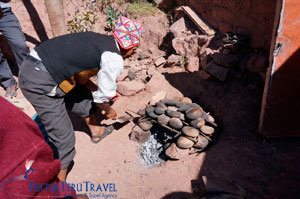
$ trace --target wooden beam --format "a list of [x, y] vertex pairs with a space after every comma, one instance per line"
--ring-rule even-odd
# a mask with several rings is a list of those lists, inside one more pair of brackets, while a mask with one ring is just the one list
[[54, 37], [62, 35], [67, 34], [67, 30], [64, 13], [63, 6], [63, 4], [61, 0], [45, 0], [45, 4], [47, 9], [49, 20], [51, 25], [52, 31]]
[[216, 31], [208, 24], [202, 19], [201, 18], [198, 14], [189, 7], [187, 6], [181, 6], [181, 7], [184, 12], [195, 24], [203, 33], [209, 36], [212, 36], [216, 34]]

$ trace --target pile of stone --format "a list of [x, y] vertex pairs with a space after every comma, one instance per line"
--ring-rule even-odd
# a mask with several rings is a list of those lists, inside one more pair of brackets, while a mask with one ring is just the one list
[[247, 71], [258, 73], [263, 77], [268, 65], [267, 53], [259, 50], [250, 48], [247, 43], [251, 40], [246, 35], [238, 34], [234, 34], [229, 32], [222, 36], [218, 34], [212, 35], [203, 34], [199, 31], [195, 30], [195, 26], [187, 16], [183, 16], [170, 26], [170, 31], [174, 37], [172, 41], [172, 47], [176, 53], [170, 56], [165, 60], [161, 59], [157, 62], [166, 66], [170, 66], [183, 65], [179, 61], [185, 58], [186, 62], [185, 67], [188, 72], [199, 72], [200, 77], [205, 80], [212, 79], [217, 79], [221, 81], [225, 81], [229, 73], [233, 73], [234, 77], [237, 72], [243, 72]]
[[137, 126], [133, 128], [133, 130], [130, 135], [131, 139], [132, 137], [141, 142], [145, 142], [149, 140], [151, 135], [151, 129], [157, 125], [163, 127], [160, 131], [156, 131], [157, 137], [163, 138], [159, 141], [164, 144], [165, 154], [172, 159], [179, 159], [183, 157], [181, 152], [185, 153], [183, 150], [201, 152], [206, 148], [210, 142], [214, 140], [217, 128], [218, 127], [213, 117], [202, 109], [198, 104], [189, 102], [172, 100], [170, 99], [164, 99], [151, 106], [151, 105], [144, 109], [142, 109], [137, 113], [141, 116], [137, 122]]

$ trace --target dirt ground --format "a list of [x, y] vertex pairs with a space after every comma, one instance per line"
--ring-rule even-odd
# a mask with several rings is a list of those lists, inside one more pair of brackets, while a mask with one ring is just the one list
[[[90, 142], [90, 138], [87, 134], [88, 130], [81, 119], [72, 116], [76, 137], [76, 154], [73, 167], [68, 176], [67, 182], [76, 183], [89, 181], [95, 184], [100, 183], [115, 183], [117, 198], [148, 199], [186, 199], [195, 197], [191, 187], [191, 180], [207, 176], [219, 180], [233, 182], [244, 188], [251, 199], [281, 199], [285, 198], [289, 199], [300, 198], [300, 184], [299, 179], [300, 169], [300, 140], [297, 138], [265, 140], [257, 135], [257, 130], [263, 87], [263, 81], [257, 76], [250, 73], [238, 78], [230, 78], [224, 83], [202, 80], [197, 73], [178, 72], [174, 69], [164, 69], [165, 84], [157, 88], [157, 91], [162, 90], [167, 91], [169, 96], [175, 97], [180, 93], [202, 106], [216, 118], [221, 127], [221, 132], [216, 142], [199, 155], [191, 155], [179, 161], [168, 161], [158, 166], [147, 168], [142, 165], [139, 152], [140, 146], [135, 142], [129, 140], [128, 136], [134, 124], [130, 122], [124, 126], [118, 126], [115, 132], [96, 145]], [[28, 15], [28, 10], [20, 1], [16, 1], [13, 5], [14, 10], [25, 32], [28, 44], [31, 49], [44, 39], [51, 38], [51, 31], [48, 19], [42, 1], [32, 0], [29, 6], [32, 14]], [[113, 106], [120, 116], [128, 109], [136, 111], [143, 107], [156, 92], [143, 91], [134, 96], [120, 98]], [[31, 117], [34, 111], [31, 107], [28, 112]], [[0, 95], [4, 97], [4, 91], [0, 87]], [[18, 90], [18, 98], [22, 98], [22, 94]], [[39, 25], [33, 26], [32, 21]], [[29, 17], [36, 13], [35, 17]]]

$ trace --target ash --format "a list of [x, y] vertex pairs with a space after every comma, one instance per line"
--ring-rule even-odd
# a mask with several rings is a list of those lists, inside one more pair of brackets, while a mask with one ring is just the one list
[[152, 134], [149, 140], [141, 145], [140, 153], [142, 158], [142, 164], [146, 167], [155, 166], [153, 165], [158, 165], [164, 162], [164, 161], [160, 156], [160, 155], [163, 150], [163, 144], [159, 143], [155, 138], [155, 135]]

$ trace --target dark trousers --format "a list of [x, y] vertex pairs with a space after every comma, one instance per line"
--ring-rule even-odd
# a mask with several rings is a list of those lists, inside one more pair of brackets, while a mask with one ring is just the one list
[[84, 86], [76, 86], [70, 93], [66, 94], [58, 87], [53, 95], [53, 89], [57, 84], [50, 74], [46, 70], [42, 62], [35, 60], [29, 54], [22, 63], [19, 74], [19, 85], [26, 99], [32, 104], [41, 120], [43, 123], [48, 134], [51, 145], [55, 147], [55, 153], [57, 153], [58, 157], [61, 161], [62, 165], [61, 169], [66, 169], [73, 159], [75, 154], [75, 137], [73, 127], [67, 111], [67, 109], [76, 114], [84, 118], [97, 111], [96, 105], [93, 102], [92, 93]]
[[[29, 50], [25, 42], [25, 38], [20, 26], [20, 25], [15, 15], [12, 13], [11, 8], [4, 8], [2, 9], [3, 13], [3, 17], [0, 20], [0, 31], [2, 34], [7, 40], [14, 54], [18, 66], [19, 68], [21, 64], [26, 55], [28, 54]], [[6, 88], [16, 83], [7, 61], [4, 57], [0, 48], [0, 82], [3, 87]]]

